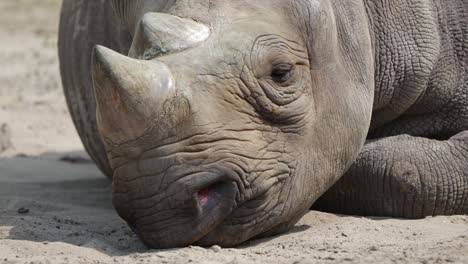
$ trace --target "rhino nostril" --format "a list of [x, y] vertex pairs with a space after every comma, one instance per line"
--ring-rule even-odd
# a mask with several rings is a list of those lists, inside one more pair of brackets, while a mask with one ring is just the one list
[[212, 186], [210, 186], [198, 191], [197, 196], [199, 205], [203, 208], [208, 202], [209, 194], [212, 189]]
[[204, 187], [197, 192], [197, 198], [199, 206], [203, 209], [204, 208], [211, 207], [219, 202], [224, 198], [225, 188], [226, 190], [226, 184], [230, 184], [227, 182], [218, 182], [205, 187]]
[[[196, 197], [199, 207], [202, 211], [201, 212], [203, 215], [212, 210], [227, 203], [231, 203], [235, 198], [235, 194], [237, 193], [237, 189], [233, 182], [221, 181], [222, 182], [217, 182], [202, 188], [196, 193]], [[234, 197], [233, 193], [234, 191]]]

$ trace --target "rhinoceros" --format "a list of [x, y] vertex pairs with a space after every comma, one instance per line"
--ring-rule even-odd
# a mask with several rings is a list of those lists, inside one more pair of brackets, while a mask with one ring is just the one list
[[86, 149], [102, 171], [113, 180], [113, 206], [150, 248], [164, 248], [197, 245], [235, 246], [250, 239], [280, 234], [291, 228], [311, 208], [346, 214], [415, 218], [435, 215], [468, 213], [468, 2], [463, 0], [102, 0], [64, 0], [62, 10], [59, 41], [60, 63], [64, 89], [71, 114]]

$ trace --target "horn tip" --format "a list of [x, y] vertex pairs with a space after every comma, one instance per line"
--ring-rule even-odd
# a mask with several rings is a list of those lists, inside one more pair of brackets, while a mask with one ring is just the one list
[[92, 59], [93, 65], [100, 64], [101, 64], [108, 61], [109, 58], [114, 52], [108, 48], [105, 47], [100, 45], [96, 45], [93, 49], [92, 55]]

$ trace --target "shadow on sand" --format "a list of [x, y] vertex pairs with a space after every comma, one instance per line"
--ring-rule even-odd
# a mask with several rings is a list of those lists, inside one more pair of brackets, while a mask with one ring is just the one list
[[35, 157], [20, 156], [12, 158], [0, 158], [0, 227], [8, 229], [6, 234], [0, 232], [0, 239], [23, 240], [49, 244], [55, 242], [61, 242], [75, 246], [92, 248], [110, 256], [118, 256], [147, 250], [122, 219], [116, 214], [111, 201], [111, 181], [100, 172], [83, 152], [70, 152], [68, 153], [50, 153]]
[[[134, 253], [170, 251], [178, 250], [155, 250], [149, 251], [121, 218], [117, 214], [112, 205], [111, 196], [111, 181], [103, 175], [84, 152], [69, 152], [67, 153], [49, 153], [34, 157], [20, 156], [12, 158], [0, 158], [0, 227], [7, 228], [7, 234], [0, 233], [0, 239], [5, 239], [38, 242], [46, 245], [55, 242], [59, 242], [75, 246], [91, 248], [109, 256], [126, 256]], [[276, 236], [249, 241], [239, 246], [240, 249], [266, 243], [278, 236]], [[311, 227], [307, 225], [300, 225], [292, 228], [288, 233], [303, 232]]]

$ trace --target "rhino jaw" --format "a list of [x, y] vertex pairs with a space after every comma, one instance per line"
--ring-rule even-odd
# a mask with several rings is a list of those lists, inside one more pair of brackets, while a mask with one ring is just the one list
[[140, 137], [154, 125], [154, 120], [162, 107], [163, 102], [175, 91], [175, 81], [168, 67], [162, 63], [154, 61], [143, 61], [129, 58], [102, 46], [96, 46], [93, 53], [92, 64], [92, 76], [97, 107], [97, 117], [98, 129], [100, 133], [105, 139], [115, 143], [119, 143]]

